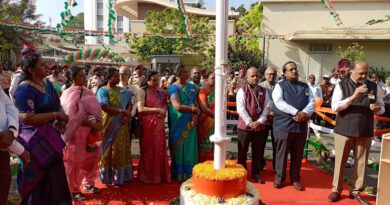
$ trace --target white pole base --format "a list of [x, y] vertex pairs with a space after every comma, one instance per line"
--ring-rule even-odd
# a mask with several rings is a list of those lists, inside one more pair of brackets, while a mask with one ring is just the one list
[[210, 136], [210, 141], [215, 143], [214, 152], [214, 168], [215, 170], [219, 170], [225, 168], [226, 160], [226, 150], [227, 144], [229, 144], [231, 140], [231, 138], [226, 136], [224, 137], [216, 137], [215, 135], [211, 135], [213, 136]]

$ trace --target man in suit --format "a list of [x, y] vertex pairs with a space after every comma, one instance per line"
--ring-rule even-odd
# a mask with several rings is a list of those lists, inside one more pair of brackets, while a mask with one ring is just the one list
[[295, 189], [301, 192], [304, 188], [300, 182], [300, 173], [302, 160], [308, 125], [307, 122], [310, 116], [314, 111], [315, 107], [315, 103], [313, 95], [308, 85], [305, 83], [298, 81], [299, 76], [296, 63], [289, 60], [283, 67], [284, 80], [278, 82], [275, 87], [272, 95], [274, 103], [274, 118], [273, 127], [276, 145], [275, 176], [274, 187], [279, 189], [283, 187], [283, 184], [286, 178], [287, 157], [290, 152], [291, 163], [290, 168], [290, 180]]
[[369, 205], [370, 203], [363, 199], [360, 193], [364, 187], [364, 177], [370, 148], [374, 130], [373, 126], [374, 118], [374, 114], [380, 115], [384, 113], [383, 95], [379, 91], [379, 86], [373, 82], [367, 80], [368, 71], [369, 65], [364, 61], [356, 61], [351, 66], [351, 77], [345, 78], [336, 85], [332, 99], [332, 110], [337, 113], [334, 139], [335, 141], [335, 164], [333, 181], [332, 186], [332, 193], [328, 196], [329, 201], [334, 202], [338, 201], [342, 190], [345, 164], [348, 158], [351, 149], [354, 149], [354, 158], [355, 162], [353, 174], [354, 175], [349, 197], [364, 205]]

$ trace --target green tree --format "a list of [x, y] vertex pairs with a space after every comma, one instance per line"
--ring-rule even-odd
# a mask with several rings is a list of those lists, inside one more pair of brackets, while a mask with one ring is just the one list
[[[153, 55], [187, 54], [203, 54], [209, 43], [208, 36], [203, 37], [181, 38], [144, 37], [136, 37], [132, 39], [131, 48], [141, 60], [148, 60]], [[161, 12], [149, 12], [145, 20], [146, 30], [147, 33], [156, 34], [185, 34], [185, 29], [182, 25], [182, 19], [177, 9], [166, 9]], [[192, 33], [197, 34], [210, 34], [214, 31], [214, 26], [210, 25], [207, 18], [198, 18], [190, 15], [190, 21]]]
[[247, 11], [243, 4], [242, 3], [239, 7], [235, 8], [236, 7], [231, 7], [231, 10], [239, 13], [239, 16], [243, 16], [245, 15]]
[[72, 21], [67, 25], [66, 29], [83, 30], [84, 30], [84, 13], [82, 12], [80, 13], [75, 16], [74, 17]]
[[[75, 30], [84, 30], [84, 13], [82, 12], [78, 14], [73, 18], [73, 20], [67, 25], [66, 29]], [[78, 36], [77, 35], [76, 43], [81, 44], [83, 44], [85, 41], [85, 37], [82, 35]]]
[[[245, 64], [259, 68], [261, 64], [262, 57], [262, 53], [260, 49], [260, 39], [255, 36], [251, 37], [245, 36], [247, 37], [233, 37], [229, 38], [228, 53], [228, 57], [232, 67], [237, 68], [241, 64]], [[236, 23], [236, 33], [238, 36], [247, 34], [252, 35], [261, 35], [261, 26], [263, 6], [259, 3], [254, 3], [246, 13], [240, 17]], [[211, 55], [215, 48], [210, 48], [205, 56], [207, 57], [204, 61], [203, 66], [208, 67], [214, 67], [214, 55]], [[241, 6], [234, 11], [240, 11], [240, 7], [242, 11], [243, 6]]]
[[[35, 13], [36, 9], [34, 5], [29, 4], [29, 0], [14, 1], [12, 0], [0, 0], [0, 21], [12, 22], [19, 23], [32, 23], [35, 25], [39, 25], [42, 23], [36, 20], [41, 16]], [[17, 30], [12, 28], [0, 27], [0, 52], [6, 52], [10, 50], [14, 50], [15, 52], [19, 52], [20, 46], [22, 41], [26, 36], [30, 36], [31, 32], [21, 30]]]
[[344, 49], [340, 46], [337, 51], [337, 53], [341, 58], [351, 60], [349, 61], [353, 62], [357, 60], [365, 60], [364, 46], [363, 46], [356, 42], [354, 42], [353, 44], [345, 49]]

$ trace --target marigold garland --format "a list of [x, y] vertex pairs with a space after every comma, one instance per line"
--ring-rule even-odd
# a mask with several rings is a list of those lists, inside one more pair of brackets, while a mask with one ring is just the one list
[[227, 159], [225, 168], [220, 170], [215, 170], [213, 166], [214, 161], [207, 161], [203, 163], [197, 164], [193, 169], [193, 173], [196, 173], [196, 175], [202, 178], [210, 180], [230, 180], [235, 179], [246, 176], [247, 172], [245, 168], [241, 165], [235, 163], [232, 161], [228, 160]]

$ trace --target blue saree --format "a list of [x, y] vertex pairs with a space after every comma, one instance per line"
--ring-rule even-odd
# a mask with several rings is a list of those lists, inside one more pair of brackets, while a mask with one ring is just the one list
[[[52, 122], [36, 125], [27, 125], [20, 122], [20, 134], [17, 140], [31, 153], [31, 161], [26, 167], [20, 167], [17, 178], [17, 182], [18, 190], [22, 197], [22, 204], [38, 205], [67, 204], [72, 204], [64, 167], [62, 151], [65, 146], [60, 134], [52, 125]], [[17, 107], [21, 113], [39, 113], [56, 112], [61, 110], [58, 96], [51, 82], [46, 80], [46, 85], [44, 93], [25, 81], [20, 84], [15, 93], [15, 99]]]

